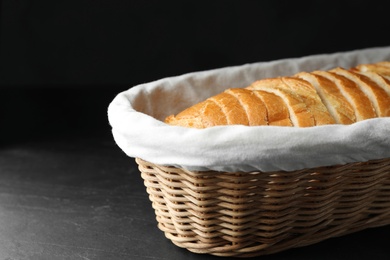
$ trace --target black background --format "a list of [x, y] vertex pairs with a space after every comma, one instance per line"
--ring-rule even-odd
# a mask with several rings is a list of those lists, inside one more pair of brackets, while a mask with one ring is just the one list
[[381, 46], [390, 45], [388, 12], [382, 2], [368, 1], [326, 1], [322, 0], [302, 1], [140, 1], [118, 0], [114, 1], [92, 0], [68, 1], [34, 0], [3, 0], [1, 7], [1, 28], [0, 107], [2, 122], [1, 135], [4, 141], [17, 141], [44, 138], [56, 138], [66, 136], [87, 136], [96, 135], [110, 138], [110, 128], [107, 121], [106, 110], [109, 103], [117, 93], [138, 84], [190, 72], [255, 62]]
[[[117, 93], [139, 84], [191, 72], [249, 63], [390, 45], [390, 29], [389, 11], [382, 1], [237, 1], [211, 1], [49, 0], [1, 0], [0, 49], [0, 259], [11, 259], [218, 259], [210, 256], [198, 256], [173, 246], [157, 228], [154, 214], [135, 163], [124, 155], [113, 141], [107, 117], [107, 107]], [[387, 259], [389, 254], [388, 239], [389, 227], [383, 227], [329, 240], [309, 247], [285, 252], [263, 259]]]

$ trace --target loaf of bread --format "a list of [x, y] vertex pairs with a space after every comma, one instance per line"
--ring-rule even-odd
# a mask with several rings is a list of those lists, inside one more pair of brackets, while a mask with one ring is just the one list
[[339, 67], [326, 71], [320, 71], [302, 72], [289, 76], [262, 79], [254, 82], [245, 88], [230, 88], [219, 94], [209, 98], [184, 110], [176, 115], [170, 115], [165, 120], [166, 124], [197, 128], [204, 128], [221, 125], [240, 125], [255, 126], [264, 125], [306, 127], [333, 124], [349, 124], [370, 118], [390, 116], [390, 61], [383, 61], [378, 63], [366, 64], [361, 64], [355, 67], [347, 69]]

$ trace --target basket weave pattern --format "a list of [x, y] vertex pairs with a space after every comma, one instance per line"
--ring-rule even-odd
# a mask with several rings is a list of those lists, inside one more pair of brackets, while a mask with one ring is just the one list
[[291, 248], [313, 244], [329, 238], [343, 235], [368, 228], [390, 224], [390, 159], [385, 159], [354, 163], [339, 166], [323, 167], [287, 172], [241, 172], [233, 173], [209, 171], [205, 172], [193, 172], [178, 168], [159, 166], [137, 158], [138, 165], [158, 221], [158, 226], [173, 243], [196, 253], [204, 253], [221, 256], [248, 257], [275, 253]]

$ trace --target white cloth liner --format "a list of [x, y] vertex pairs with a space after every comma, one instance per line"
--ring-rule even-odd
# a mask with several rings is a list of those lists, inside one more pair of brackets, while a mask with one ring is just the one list
[[300, 71], [326, 70], [339, 66], [347, 68], [362, 63], [367, 63], [390, 59], [390, 47], [373, 47], [373, 48], [328, 54], [313, 55], [300, 58], [285, 59], [268, 62], [261, 62], [185, 74], [180, 76], [170, 77], [133, 87], [118, 94], [108, 106], [108, 117], [115, 141], [128, 157], [138, 157], [156, 164], [176, 166], [193, 171], [205, 171], [209, 170], [230, 172], [241, 171], [289, 171], [322, 166], [330, 166], [390, 157], [390, 118], [378, 118], [366, 120], [350, 125], [333, 125], [303, 128], [267, 126], [250, 127], [237, 125], [212, 127], [207, 129], [194, 129], [167, 125], [162, 122], [167, 115], [174, 114], [187, 107], [231, 87], [245, 87], [254, 81], [262, 78], [294, 74]]

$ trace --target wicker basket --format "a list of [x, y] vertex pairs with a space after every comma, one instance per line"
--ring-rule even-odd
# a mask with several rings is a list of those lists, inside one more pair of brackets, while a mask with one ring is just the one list
[[238, 172], [234, 173], [210, 171], [206, 172], [193, 172], [173, 167], [166, 167], [153, 164], [137, 158], [136, 159], [158, 220], [158, 226], [173, 243], [196, 253], [204, 253], [221, 256], [248, 257], [270, 254], [296, 247], [306, 246], [329, 238], [343, 235], [368, 228], [390, 224], [390, 159], [373, 160], [368, 162], [352, 163], [338, 166], [324, 167], [287, 172]]
[[[157, 217], [159, 227], [174, 244], [194, 252], [223, 256], [247, 257], [270, 254], [315, 243], [329, 238], [343, 235], [368, 228], [390, 224], [390, 118], [372, 119], [348, 126], [327, 126], [301, 129], [293, 128], [232, 126], [201, 129], [173, 127], [162, 122], [166, 116], [176, 113], [213, 95], [220, 93], [228, 87], [244, 87], [262, 78], [292, 75], [300, 71], [321, 70], [337, 67], [349, 67], [364, 63], [390, 59], [390, 46], [347, 52], [248, 64], [185, 74], [135, 86], [118, 94], [109, 105], [108, 116], [115, 141], [128, 157], [136, 158]], [[168, 167], [160, 165], [174, 165], [178, 167]], [[325, 168], [318, 165], [331, 165]]]

